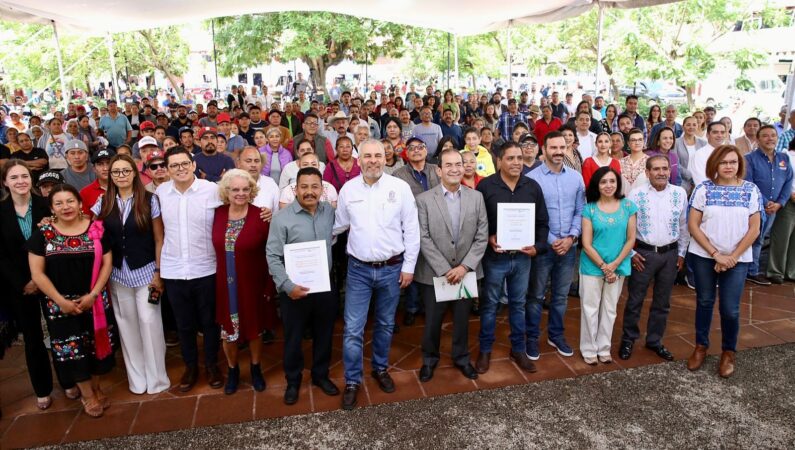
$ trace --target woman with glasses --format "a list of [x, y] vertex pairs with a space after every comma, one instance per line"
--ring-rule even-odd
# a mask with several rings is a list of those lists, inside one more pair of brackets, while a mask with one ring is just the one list
[[146, 191], [134, 160], [126, 155], [116, 155], [110, 160], [110, 179], [106, 192], [91, 209], [96, 218], [103, 221], [106, 235], [112, 249], [113, 265], [109, 285], [114, 312], [121, 337], [122, 348], [130, 391], [136, 394], [155, 394], [167, 390], [170, 386], [170, 381], [166, 372], [164, 335], [159, 298], [164, 288], [159, 272], [159, 257], [164, 237], [163, 223], [160, 214], [160, 206], [156, 195]]
[[706, 163], [707, 180], [698, 185], [691, 196], [688, 223], [691, 238], [687, 256], [694, 273], [696, 296], [695, 335], [696, 345], [687, 365], [689, 370], [696, 371], [702, 366], [708, 350], [712, 318], [716, 296], [720, 297], [719, 305], [722, 340], [722, 352], [717, 373], [726, 379], [735, 372], [735, 355], [739, 332], [740, 312], [740, 302], [749, 266], [753, 259], [751, 246], [759, 234], [762, 206], [761, 194], [754, 184], [744, 180], [746, 160], [735, 146], [724, 145], [714, 149]]
[[644, 145], [645, 141], [643, 131], [634, 127], [628, 134], [628, 142], [630, 154], [620, 160], [622, 182], [623, 188], [622, 194], [626, 195], [627, 193], [631, 192], [633, 188], [649, 181], [645, 174], [645, 167], [648, 156], [644, 152]]
[[224, 174], [218, 185], [219, 196], [223, 204], [216, 209], [212, 229], [212, 242], [216, 256], [216, 320], [221, 327], [221, 338], [228, 365], [228, 375], [224, 392], [228, 395], [235, 393], [239, 385], [240, 373], [238, 362], [238, 343], [248, 342], [251, 359], [250, 370], [252, 387], [258, 392], [266, 388], [260, 364], [263, 343], [260, 337], [266, 328], [265, 319], [266, 299], [275, 296], [275, 288], [269, 275], [265, 250], [270, 224], [260, 219], [260, 209], [251, 205], [259, 190], [257, 184], [248, 172], [240, 169], [231, 169]]

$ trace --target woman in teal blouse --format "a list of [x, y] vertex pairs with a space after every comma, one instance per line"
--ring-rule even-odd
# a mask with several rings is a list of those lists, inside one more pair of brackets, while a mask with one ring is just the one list
[[586, 203], [582, 215], [582, 236], [581, 241], [583, 252], [580, 261], [580, 277], [581, 317], [580, 350], [585, 362], [590, 365], [612, 362], [611, 353], [611, 339], [618, 299], [621, 292], [624, 278], [630, 275], [631, 268], [629, 255], [635, 243], [636, 217], [637, 206], [622, 195], [621, 176], [609, 166], [600, 168], [594, 173], [586, 190]]

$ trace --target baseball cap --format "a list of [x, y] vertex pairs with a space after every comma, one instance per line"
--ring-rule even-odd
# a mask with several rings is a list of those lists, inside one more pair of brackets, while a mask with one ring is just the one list
[[36, 183], [37, 187], [42, 185], [46, 183], [61, 184], [65, 183], [63, 176], [59, 172], [55, 171], [45, 171], [40, 174]]
[[199, 130], [198, 134], [198, 138], [201, 139], [204, 135], [208, 134], [212, 134], [217, 136], [217, 131], [215, 128], [211, 127], [203, 127]]
[[88, 152], [88, 150], [84, 142], [81, 140], [74, 139], [67, 142], [64, 149], [64, 152], [67, 153], [71, 150], [81, 150], [87, 152]]
[[184, 126], [180, 128], [179, 129], [178, 134], [180, 135], [184, 132], [191, 132], [189, 133], [193, 134], [193, 128], [189, 126]]
[[139, 127], [140, 130], [155, 129], [155, 124], [152, 122], [147, 120], [147, 121], [142, 122]]
[[216, 122], [220, 124], [220, 123], [227, 122], [231, 122], [231, 119], [229, 114], [225, 113], [221, 113], [217, 115]]
[[160, 147], [156, 139], [150, 136], [146, 136], [146, 137], [141, 138], [138, 143], [138, 148], [142, 148], [146, 146], [156, 146]]
[[115, 157], [115, 152], [111, 150], [106, 149], [102, 149], [97, 152], [92, 159], [92, 164], [95, 164], [100, 161], [106, 159], [111, 159], [114, 155]]
[[146, 161], [147, 165], [151, 162], [153, 161], [160, 160], [165, 161], [165, 157], [163, 152], [160, 150], [156, 150], [152, 152], [151, 152]]

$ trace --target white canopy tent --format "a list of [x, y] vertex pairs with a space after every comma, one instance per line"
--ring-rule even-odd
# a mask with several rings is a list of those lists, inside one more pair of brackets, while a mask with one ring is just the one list
[[[600, 11], [599, 26], [605, 8], [637, 8], [675, 2], [679, 0], [525, 0], [493, 0], [486, 5], [480, 0], [437, 0], [430, 2], [415, 0], [350, 0], [343, 2], [331, 2], [320, 0], [298, 0], [262, 3], [248, 0], [226, 0], [222, 2], [206, 0], [139, 0], [134, 2], [119, 0], [83, 0], [78, 3], [66, 4], [61, 0], [39, 0], [32, 2], [21, 0], [0, 0], [0, 20], [47, 24], [63, 31], [108, 36], [108, 44], [112, 50], [112, 33], [154, 28], [220, 17], [262, 13], [292, 11], [325, 11], [445, 31], [457, 36], [473, 35], [508, 28], [516, 24], [535, 24], [561, 20], [583, 14], [598, 4]], [[597, 62], [597, 81], [601, 57], [601, 45], [600, 41]], [[64, 74], [60, 64], [62, 81]], [[114, 78], [114, 87], [118, 88]]]

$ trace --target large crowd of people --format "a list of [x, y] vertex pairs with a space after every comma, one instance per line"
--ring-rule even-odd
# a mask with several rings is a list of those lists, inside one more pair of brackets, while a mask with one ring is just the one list
[[[52, 405], [53, 373], [68, 399], [80, 399], [87, 415], [99, 418], [110, 404], [100, 382], [121, 355], [132, 394], [155, 394], [173, 387], [188, 393], [200, 379], [232, 396], [241, 385], [240, 351], [250, 352], [248, 380], [257, 392], [267, 388], [260, 362], [264, 351], [275, 351], [284, 363], [286, 405], [298, 402], [304, 367], [303, 340], [312, 339], [311, 382], [329, 396], [342, 395], [341, 408], [354, 409], [363, 379], [365, 341], [371, 340], [370, 374], [385, 393], [400, 389], [390, 375], [390, 349], [402, 297], [404, 327], [425, 314], [419, 381], [430, 381], [440, 360], [441, 328], [448, 307], [452, 308], [452, 362], [466, 379], [489, 372], [498, 313], [508, 310], [510, 358], [523, 371], [534, 372], [542, 362], [541, 337], [564, 358], [575, 355], [565, 330], [569, 297], [579, 297], [581, 313], [578, 350], [587, 365], [610, 364], [614, 355], [628, 360], [638, 339], [663, 360], [675, 358], [663, 343], [673, 287], [678, 282], [695, 290], [695, 347], [686, 366], [697, 371], [707, 355], [715, 301], [719, 299], [721, 351], [718, 375], [729, 378], [735, 371], [741, 297], [746, 280], [760, 286], [795, 281], [794, 111], [781, 110], [780, 122], [768, 125], [751, 116], [738, 133], [709, 106], [680, 120], [675, 105], [653, 105], [645, 118], [633, 94], [616, 103], [585, 93], [576, 105], [572, 94], [532, 87], [531, 92], [480, 93], [384, 88], [364, 96], [338, 89], [327, 102], [308, 99], [304, 91], [294, 100], [275, 100], [265, 89], [234, 87], [227, 97], [186, 105], [169, 96], [128, 95], [123, 103], [109, 98], [105, 106], [76, 104], [38, 116], [19, 98], [0, 107], [0, 275], [7, 289], [0, 306], [0, 355], [21, 333], [29, 376], [39, 409]], [[287, 245], [325, 241], [330, 290], [315, 292], [288, 274]], [[344, 387], [329, 380], [334, 324], [340, 315], [345, 325], [342, 340]], [[533, 206], [522, 246], [506, 246], [504, 231], [528, 203]], [[179, 345], [184, 368], [179, 380], [168, 378], [165, 347]], [[618, 302], [626, 279], [628, 291], [617, 352], [611, 346]], [[479, 315], [478, 355], [469, 355], [470, 315]], [[644, 339], [638, 321], [650, 284], [654, 283]], [[437, 299], [443, 285], [461, 286], [458, 300]], [[284, 350], [265, 350], [282, 323]], [[464, 279], [476, 280], [477, 292], [470, 292]], [[372, 336], [364, 337], [368, 321], [372, 322]]]

